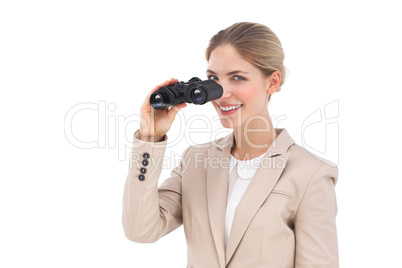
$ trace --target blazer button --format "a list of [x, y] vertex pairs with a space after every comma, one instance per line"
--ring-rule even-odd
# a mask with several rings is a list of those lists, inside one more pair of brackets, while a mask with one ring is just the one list
[[144, 153], [143, 155], [143, 159], [144, 157], [145, 159], [150, 158], [150, 157], [149, 153]]
[[143, 166], [147, 166], [149, 162], [147, 161], [149, 160], [146, 159], [142, 160], [142, 164]]
[[140, 170], [142, 174], [146, 174], [147, 170], [146, 168], [142, 167]]
[[145, 176], [142, 174], [138, 176], [139, 180], [142, 181], [145, 179]]

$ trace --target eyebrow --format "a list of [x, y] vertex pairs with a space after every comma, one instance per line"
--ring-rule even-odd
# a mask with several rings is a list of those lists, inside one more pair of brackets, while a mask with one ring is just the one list
[[[226, 74], [228, 76], [239, 73], [248, 74], [250, 73], [248, 73], [240, 70], [236, 70], [231, 72], [230, 72]], [[217, 74], [213, 71], [208, 69], [207, 72], [207, 73], [211, 73], [211, 74], [215, 75]]]

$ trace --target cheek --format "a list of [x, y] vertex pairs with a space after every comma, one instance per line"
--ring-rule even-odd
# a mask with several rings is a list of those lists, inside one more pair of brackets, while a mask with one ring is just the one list
[[250, 102], [254, 102], [256, 98], [260, 98], [258, 95], [258, 91], [254, 88], [249, 87], [249, 88], [243, 90], [238, 92], [238, 98], [245, 104], [249, 103]]

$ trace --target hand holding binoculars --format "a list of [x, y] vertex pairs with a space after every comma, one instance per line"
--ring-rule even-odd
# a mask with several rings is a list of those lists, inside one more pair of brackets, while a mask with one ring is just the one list
[[158, 110], [162, 110], [169, 107], [183, 102], [196, 104], [201, 105], [213, 100], [218, 99], [223, 95], [223, 88], [213, 80], [205, 80], [203, 81], [197, 77], [193, 77], [187, 82], [178, 82], [171, 86], [164, 86], [158, 89], [158, 90], [151, 94], [149, 101], [152, 108]]

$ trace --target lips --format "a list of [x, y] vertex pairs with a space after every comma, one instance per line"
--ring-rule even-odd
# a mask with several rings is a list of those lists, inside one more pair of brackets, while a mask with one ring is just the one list
[[226, 115], [234, 113], [243, 106], [243, 104], [239, 104], [237, 105], [218, 105], [219, 108], [221, 113], [224, 115]]

